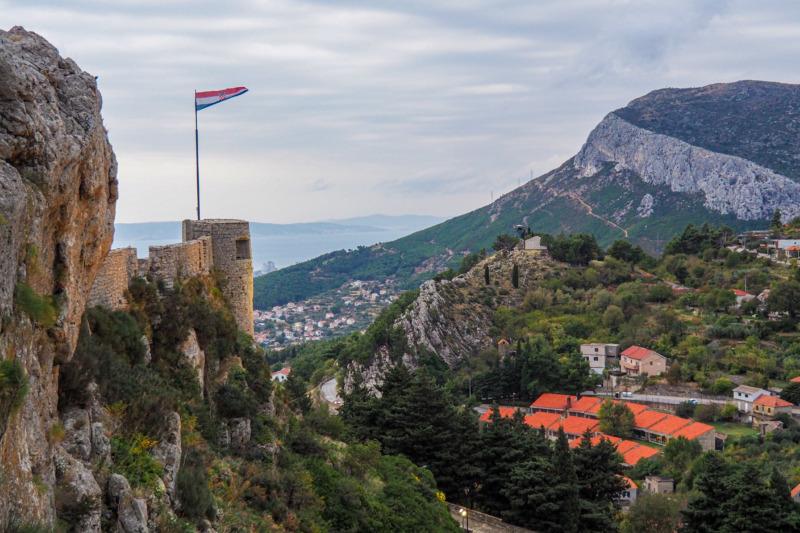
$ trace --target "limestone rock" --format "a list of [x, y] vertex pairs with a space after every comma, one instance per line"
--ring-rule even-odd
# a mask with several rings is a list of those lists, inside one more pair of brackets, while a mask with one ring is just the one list
[[178, 472], [180, 467], [182, 451], [181, 446], [181, 422], [180, 415], [175, 412], [171, 412], [167, 417], [165, 426], [158, 443], [152, 450], [153, 455], [164, 467], [162, 478], [166, 491], [171, 501], [176, 502], [176, 484]]
[[230, 435], [230, 447], [234, 450], [239, 451], [243, 451], [251, 438], [251, 422], [249, 418], [236, 418], [229, 421]]
[[77, 530], [84, 532], [101, 532], [101, 510], [102, 491], [91, 471], [80, 461], [74, 458], [63, 449], [56, 450], [55, 469], [57, 478], [56, 505], [60, 515], [72, 517], [77, 523]]
[[116, 510], [117, 518], [116, 531], [123, 533], [149, 533], [147, 506], [145, 500], [135, 497], [126, 478], [118, 474], [112, 474], [109, 479], [108, 486], [108, 497], [110, 505]]
[[194, 329], [190, 329], [187, 337], [180, 346], [179, 350], [184, 356], [188, 362], [196, 371], [198, 382], [202, 391], [204, 391], [205, 356], [204, 352], [200, 347], [198, 342], [196, 333]]
[[583, 178], [594, 176], [608, 163], [614, 163], [620, 167], [637, 173], [647, 184], [666, 185], [674, 192], [702, 194], [706, 208], [717, 213], [734, 215], [741, 220], [768, 219], [777, 208], [786, 221], [800, 215], [800, 183], [749, 160], [695, 146], [670, 136], [657, 133], [635, 126], [611, 112], [592, 132], [583, 147], [573, 160], [573, 164]]
[[[117, 196], [116, 163], [100, 114], [101, 100], [94, 77], [84, 72], [71, 60], [60, 57], [57, 50], [38, 35], [17, 27], [0, 32], [0, 243], [0, 317], [0, 354], [12, 354], [23, 366], [29, 379], [29, 392], [17, 416], [12, 417], [0, 440], [0, 461], [4, 468], [0, 490], [0, 531], [12, 517], [29, 522], [52, 523], [55, 517], [52, 487], [55, 477], [53, 454], [46, 431], [57, 422], [57, 364], [70, 358], [76, 343], [87, 294], [113, 238], [113, 221]], [[22, 282], [42, 296], [55, 296], [56, 323], [35, 323], [22, 309], [14, 307], [14, 290]], [[35, 489], [34, 474], [44, 482], [45, 490]]]
[[92, 458], [104, 463], [109, 463], [111, 459], [110, 455], [111, 451], [110, 439], [108, 437], [104, 425], [100, 422], [95, 422], [91, 424], [91, 428]]
[[63, 423], [65, 431], [65, 437], [63, 443], [65, 450], [75, 457], [84, 461], [90, 460], [92, 449], [92, 439], [89, 413], [86, 409], [71, 408], [63, 414]]

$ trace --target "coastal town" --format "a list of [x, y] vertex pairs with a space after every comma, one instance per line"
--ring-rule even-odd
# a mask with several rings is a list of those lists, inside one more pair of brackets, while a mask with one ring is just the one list
[[264, 347], [278, 352], [286, 347], [347, 334], [365, 329], [383, 309], [396, 299], [399, 292], [390, 279], [383, 282], [355, 280], [347, 283], [337, 289], [301, 302], [289, 302], [283, 305], [275, 306], [268, 310], [254, 310], [255, 341]]

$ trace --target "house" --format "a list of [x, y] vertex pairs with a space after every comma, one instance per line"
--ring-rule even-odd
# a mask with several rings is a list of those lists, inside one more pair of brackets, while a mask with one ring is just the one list
[[[622, 458], [622, 464], [626, 467], [634, 467], [641, 459], [650, 458], [659, 453], [658, 449], [641, 444], [637, 442], [605, 434], [598, 432], [591, 438], [590, 442], [592, 446], [596, 446], [603, 440], [610, 442], [616, 449]], [[580, 437], [569, 442], [569, 446], [573, 449], [579, 447], [584, 439]]]
[[790, 382], [793, 383], [800, 383], [800, 376], [796, 376], [796, 377], [791, 378]]
[[572, 407], [573, 402], [577, 401], [577, 396], [551, 393], [542, 393], [531, 405], [529, 410], [533, 413], [540, 412], [559, 413], [559, 414]]
[[620, 493], [617, 498], [618, 503], [624, 508], [628, 508], [636, 501], [637, 497], [638, 489], [638, 485], [631, 479], [623, 475], [623, 478], [627, 484], [627, 488]]
[[778, 239], [774, 241], [774, 246], [777, 251], [779, 257], [788, 258], [795, 258], [800, 257], [800, 239]]
[[770, 419], [779, 414], [792, 414], [793, 404], [776, 396], [760, 395], [753, 403], [753, 414], [757, 417]]
[[619, 344], [590, 343], [580, 345], [581, 354], [587, 361], [592, 371], [598, 374], [602, 374], [606, 366], [606, 357], [619, 357]]
[[[502, 406], [498, 406], [497, 410], [501, 418], [512, 418], [517, 411], [517, 407]], [[479, 419], [479, 423], [483, 424], [491, 422], [495, 408], [489, 408], [480, 415]]]
[[800, 484], [796, 485], [791, 491], [791, 497], [795, 502], [800, 503]]
[[541, 245], [541, 236], [532, 236], [522, 241], [521, 245], [521, 249], [528, 251], [546, 251], [548, 247]]
[[655, 475], [645, 476], [644, 485], [644, 491], [654, 494], [670, 494], [674, 492], [674, 479]]
[[769, 392], [763, 389], [744, 385], [740, 385], [731, 392], [738, 411], [742, 414], [745, 421], [750, 423], [752, 419], [753, 404], [761, 395], [769, 395]]
[[498, 354], [499, 354], [501, 358], [505, 357], [509, 354], [511, 345], [509, 340], [505, 339], [506, 338], [501, 338], [497, 343]]
[[731, 289], [731, 291], [734, 295], [736, 299], [736, 308], [741, 307], [742, 304], [756, 299], [756, 296], [752, 294], [742, 290], [738, 289]]
[[667, 359], [662, 355], [652, 350], [639, 346], [634, 345], [629, 347], [622, 352], [621, 356], [620, 365], [621, 369], [625, 371], [632, 376], [644, 375], [649, 376], [657, 376], [665, 372]]
[[279, 370], [271, 373], [271, 380], [281, 383], [285, 382], [288, 378], [291, 372], [291, 367], [284, 367]]

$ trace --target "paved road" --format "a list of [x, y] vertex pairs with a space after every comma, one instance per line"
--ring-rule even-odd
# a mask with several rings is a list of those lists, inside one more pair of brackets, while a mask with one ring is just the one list
[[[655, 402], [674, 405], [682, 403], [692, 398], [699, 404], [711, 404], [724, 405], [728, 403], [732, 403], [733, 399], [719, 399], [697, 398], [689, 396], [679, 396], [653, 395], [633, 393], [625, 396], [620, 395], [620, 399], [625, 400], [645, 402]], [[613, 393], [601, 392], [597, 396], [613, 396]]]
[[322, 399], [330, 405], [335, 411], [344, 403], [338, 393], [338, 383], [336, 378], [334, 377], [321, 384], [320, 389]]

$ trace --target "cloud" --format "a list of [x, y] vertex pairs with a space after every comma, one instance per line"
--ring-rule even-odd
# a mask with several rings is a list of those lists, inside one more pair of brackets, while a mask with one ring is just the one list
[[[424, 212], [448, 216], [474, 209], [528, 176], [548, 171], [578, 150], [590, 130], [606, 113], [651, 90], [667, 86], [693, 86], [745, 78], [798, 82], [800, 3], [791, 0], [757, 3], [746, 0], [574, 0], [435, 0], [232, 0], [224, 4], [203, 0], [72, 0], [0, 0], [0, 28], [20, 24], [41, 34], [98, 79], [104, 99], [104, 119], [120, 161], [121, 195], [118, 212], [124, 221], [174, 219], [192, 215], [193, 203], [186, 191], [194, 172], [192, 90], [247, 85], [249, 94], [200, 113], [201, 164], [206, 173], [210, 214], [281, 222], [352, 216], [370, 212]], [[165, 201], [148, 201], [155, 189]]]

